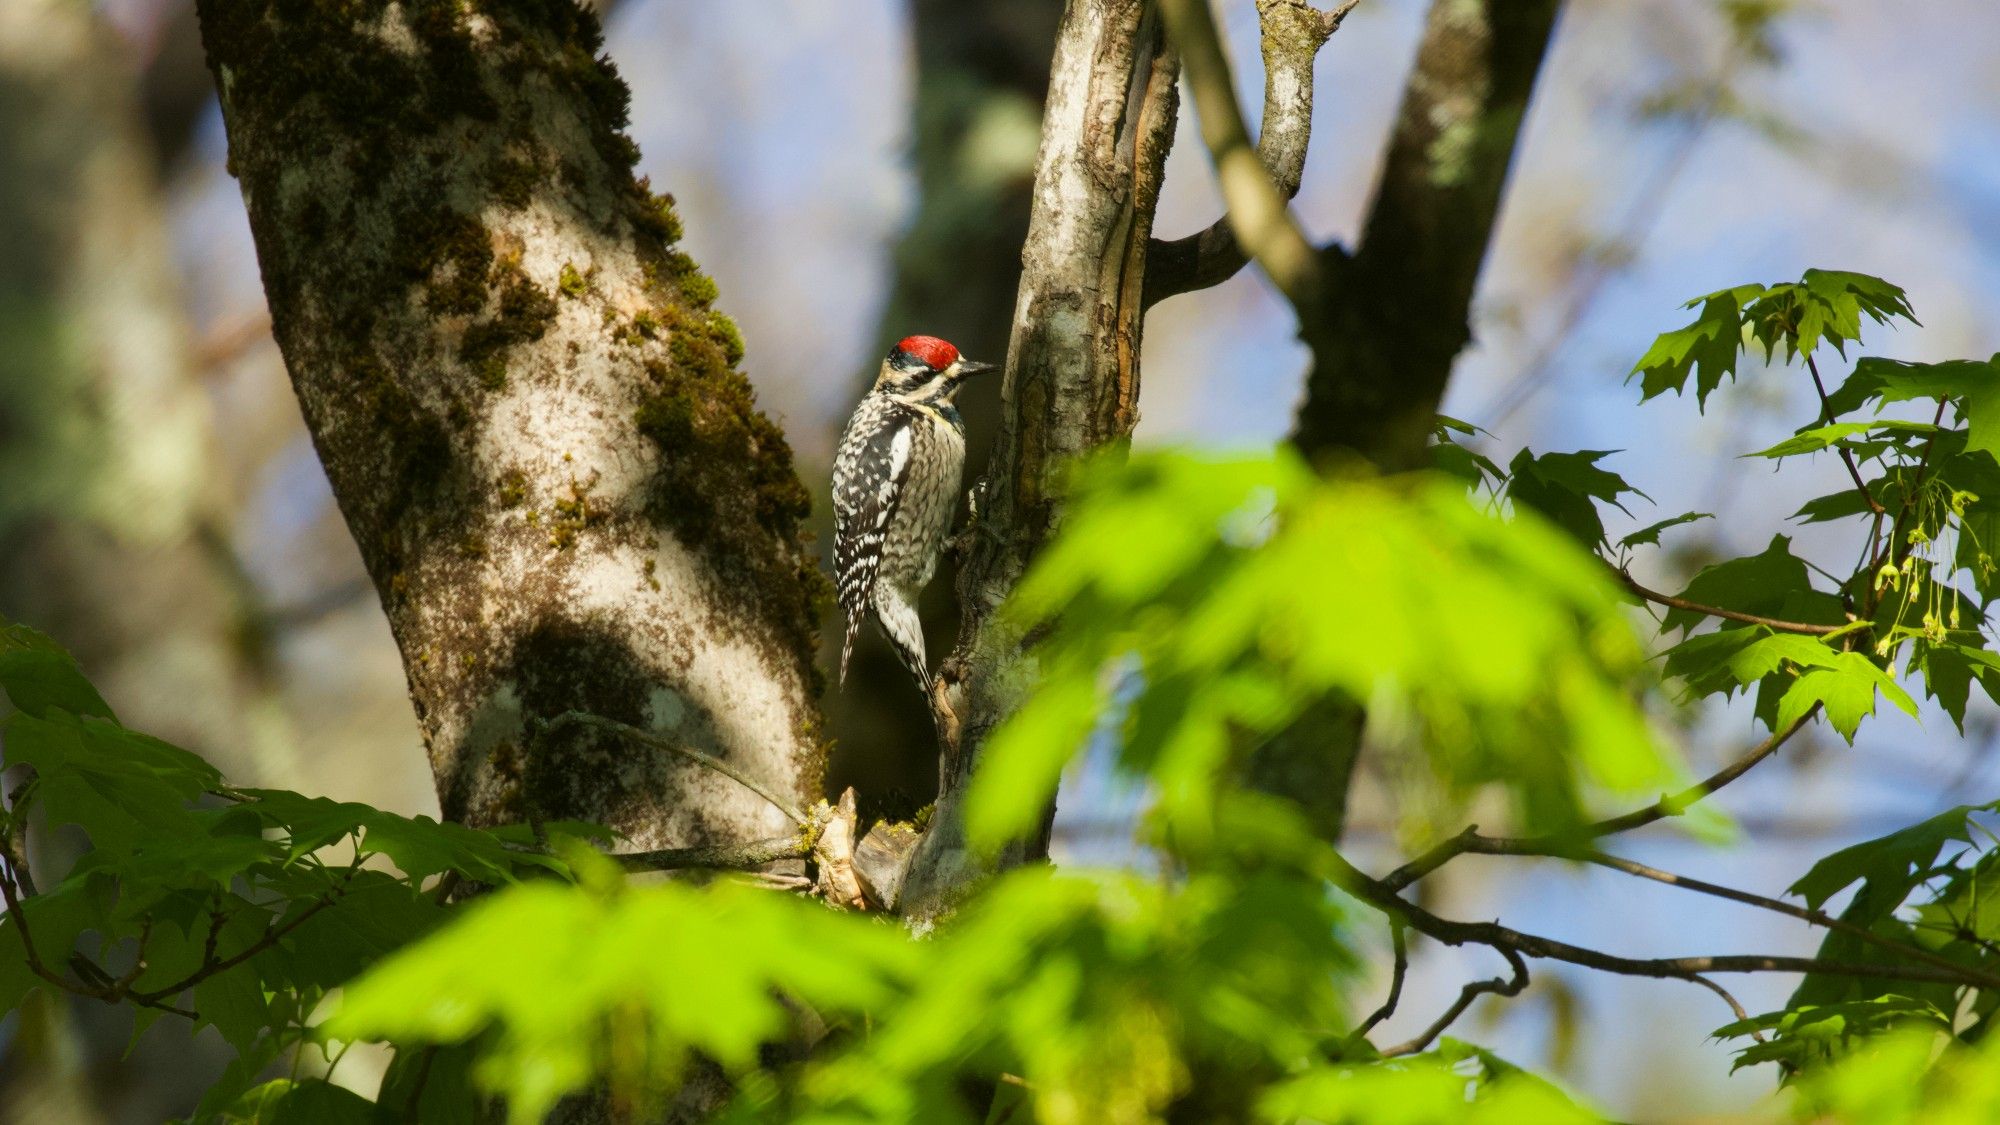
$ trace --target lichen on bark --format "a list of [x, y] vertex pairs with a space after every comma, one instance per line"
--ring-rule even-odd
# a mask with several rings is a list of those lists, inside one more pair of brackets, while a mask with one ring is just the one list
[[735, 325], [714, 307], [716, 288], [684, 251], [672, 200], [633, 175], [637, 151], [625, 134], [629, 94], [606, 57], [595, 17], [569, 0], [201, 0], [200, 16], [280, 344], [313, 439], [376, 585], [402, 653], [445, 814], [476, 823], [540, 815], [606, 821], [648, 848], [772, 834], [785, 826], [770, 807], [724, 780], [585, 733], [537, 741], [532, 722], [577, 708], [656, 730], [742, 763], [800, 799], [818, 795], [815, 630], [825, 590], [801, 531], [810, 504], [781, 431], [756, 410]]

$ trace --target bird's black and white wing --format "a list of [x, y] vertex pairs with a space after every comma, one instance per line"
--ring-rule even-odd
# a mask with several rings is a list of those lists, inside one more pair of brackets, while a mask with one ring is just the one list
[[840, 674], [843, 683], [855, 634], [865, 619], [883, 559], [885, 544], [905, 487], [912, 462], [915, 416], [909, 409], [884, 397], [871, 396], [850, 421], [835, 459], [832, 492], [836, 521], [834, 562], [837, 594], [846, 619]]

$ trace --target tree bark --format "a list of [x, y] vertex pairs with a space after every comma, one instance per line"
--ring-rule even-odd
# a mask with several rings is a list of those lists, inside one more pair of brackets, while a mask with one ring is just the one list
[[1496, 222], [1520, 128], [1558, 16], [1559, 0], [1435, 0], [1396, 122], [1380, 182], [1357, 249], [1350, 255], [1335, 251], [1325, 256], [1327, 299], [1319, 315], [1302, 314], [1302, 335], [1313, 350], [1313, 363], [1292, 441], [1317, 461], [1345, 452], [1392, 471], [1422, 464], [1437, 408], [1457, 357], [1471, 340], [1471, 301]]
[[445, 816], [472, 824], [569, 817], [610, 824], [642, 849], [768, 838], [791, 827], [773, 805], [723, 776], [580, 725], [538, 739], [537, 723], [576, 709], [641, 727], [728, 761], [802, 805], [818, 795], [821, 766], [814, 636], [826, 586], [799, 534], [810, 505], [781, 432], [755, 409], [734, 324], [713, 308], [716, 288], [681, 251], [673, 202], [632, 177], [636, 149], [623, 133], [629, 95], [601, 51], [597, 18], [565, 0], [436, 0], [338, 5], [202, 0], [198, 10], [279, 342], [308, 427], [397, 639]]
[[[1301, 334], [1312, 350], [1313, 361], [1292, 442], [1322, 466], [1356, 458], [1389, 472], [1424, 466], [1435, 417], [1457, 358], [1470, 341], [1473, 295], [1499, 215], [1503, 192], [1535, 83], [1555, 30], [1560, 0], [1434, 0], [1360, 243], [1351, 255], [1334, 247], [1322, 255], [1324, 303], [1317, 312], [1301, 311]], [[1316, 827], [1333, 840], [1344, 832], [1366, 718], [1358, 704], [1329, 700], [1259, 750], [1252, 772], [1270, 791], [1294, 794]]]
[[[944, 337], [974, 359], [996, 362], [1006, 354], [1010, 310], [1020, 280], [1039, 132], [1061, 6], [1051, 0], [916, 0], [910, 11], [914, 71], [911, 158], [917, 189], [916, 211], [893, 252], [894, 274], [873, 347], [855, 389], [857, 395], [874, 380], [881, 356], [896, 339], [917, 332]], [[931, 723], [895, 653], [872, 628], [863, 630], [846, 685], [826, 699], [828, 726], [838, 736], [829, 765], [828, 792], [857, 787], [865, 814], [904, 820], [935, 798], [937, 748]], [[920, 602], [930, 653], [949, 651], [955, 619], [956, 564], [947, 557]], [[998, 424], [997, 395], [978, 382], [958, 400], [967, 431], [967, 465], [985, 465]]]
[[[1127, 439], [1136, 423], [1146, 254], [1166, 155], [1176, 121], [1178, 61], [1166, 45], [1155, 8], [1145, 0], [1069, 0], [1060, 25], [1037, 164], [1033, 205], [1002, 388], [1002, 419], [959, 586], [961, 619], [959, 643], [939, 671], [943, 733], [938, 804], [903, 885], [901, 911], [919, 926], [946, 910], [991, 868], [963, 846], [962, 794], [985, 738], [1017, 705], [1033, 674], [1020, 637], [994, 615], [1059, 522], [1062, 470], [1082, 455]], [[1046, 833], [999, 858], [1002, 866], [1046, 854]]]

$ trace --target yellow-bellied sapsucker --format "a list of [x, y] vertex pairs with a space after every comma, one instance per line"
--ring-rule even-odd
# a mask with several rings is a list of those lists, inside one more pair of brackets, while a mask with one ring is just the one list
[[916, 599], [933, 574], [956, 505], [965, 454], [963, 424], [952, 400], [966, 377], [994, 366], [964, 359], [952, 344], [931, 336], [909, 336], [889, 351], [876, 381], [846, 425], [833, 465], [832, 497], [836, 522], [834, 557], [838, 596], [847, 621], [840, 666], [843, 684], [855, 636], [864, 617], [871, 613], [901, 659], [927, 692], [930, 684]]

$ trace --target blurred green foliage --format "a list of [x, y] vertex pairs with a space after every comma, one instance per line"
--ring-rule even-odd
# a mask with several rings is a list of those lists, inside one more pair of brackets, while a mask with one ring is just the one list
[[[1582, 822], [1587, 792], [1656, 793], [1676, 776], [1641, 707], [1644, 654], [1611, 574], [1533, 511], [1503, 518], [1449, 478], [1323, 480], [1284, 450], [1274, 455], [1232, 460], [1158, 452], [1088, 467], [1074, 485], [1065, 529], [1016, 592], [1012, 607], [1023, 628], [1047, 628], [1035, 648], [1039, 688], [994, 739], [974, 785], [968, 825], [975, 840], [994, 843], [1033, 826], [1067, 762], [1093, 733], [1111, 737], [1123, 770], [1155, 787], [1158, 818], [1181, 851], [1200, 850], [1213, 835], [1210, 807], [1233, 784], [1250, 752], [1332, 693], [1368, 706], [1374, 736], [1405, 744], [1426, 757], [1426, 771], [1457, 797], [1491, 785], [1505, 791], [1525, 827], [1554, 832]], [[1582, 461], [1550, 478], [1597, 490], [1596, 470]]]
[[[1687, 782], [1662, 730], [1673, 706], [1747, 691], [1774, 733], [1823, 717], [1848, 740], [1881, 704], [1916, 715], [1913, 684], [1962, 725], [1973, 681], [1994, 692], [1986, 608], [2000, 589], [1989, 550], [2000, 516], [1994, 364], [1859, 360], [1836, 389], [1822, 381], [1817, 353], [1845, 354], [1867, 323], [1911, 316], [1900, 289], [1861, 275], [1812, 270], [1798, 283], [1744, 286], [1699, 298], [1696, 322], [1661, 337], [1635, 368], [1644, 400], [1688, 384], [1705, 400], [1752, 350], [1806, 365], [1817, 409], [1792, 438], [1748, 457], [1839, 469], [1848, 485], [1808, 503], [1797, 518], [1852, 527], [1862, 550], [1843, 568], [1798, 555], [1790, 538], [1707, 566], [1669, 597], [1621, 574], [1633, 552], [1706, 515], [1686, 512], [1610, 542], [1603, 514], [1637, 495], [1606, 451], [1522, 452], [1502, 470], [1467, 423], [1440, 419], [1433, 474], [1319, 476], [1286, 451], [1233, 457], [1158, 451], [1077, 466], [1062, 528], [1005, 611], [1031, 655], [1034, 685], [1020, 711], [988, 741], [967, 801], [969, 837], [988, 849], [1035, 829], [1066, 767], [1093, 747], [1147, 800], [1137, 830], [1148, 848], [1145, 872], [1021, 870], [993, 879], [931, 935], [726, 876], [633, 879], [603, 853], [617, 843], [584, 824], [470, 829], [282, 791], [235, 789], [197, 757], [123, 726], [60, 647], [20, 625], [0, 630], [9, 798], [0, 1006], [15, 1008], [36, 988], [127, 1005], [138, 1036], [164, 1018], [215, 1028], [238, 1056], [190, 1116], [197, 1121], [539, 1120], [566, 1097], [601, 1098], [622, 1119], [655, 1118], [692, 1089], [716, 1090], [721, 1120], [825, 1122], [1558, 1122], [1598, 1120], [1547, 1082], [1439, 1031], [1384, 1048], [1354, 1009], [1365, 940], [1386, 908], [1400, 927], [1418, 922], [1314, 832], [1294, 802], [1248, 784], [1250, 757], [1333, 700], [1367, 709], [1371, 752], [1395, 757], [1445, 807], [1484, 806], [1533, 839], [1591, 839], [1594, 821]], [[1999, 804], [1963, 807], [1825, 857], [1789, 890], [1828, 932], [1818, 962], [1785, 1006], [1718, 1030], [1743, 1042], [1738, 1065], [1774, 1064], [1802, 1117], [1862, 1121], [1991, 1121], [2000, 1095], [1984, 1032], [2000, 997], [1991, 820]], [[337, 1062], [355, 1041], [395, 1048], [379, 1089], [348, 1091]], [[35, 886], [16, 859], [32, 826], [48, 885]], [[1868, 966], [1941, 966], [1935, 979], [1875, 979]], [[1658, 654], [1634, 626], [1658, 602]]]

